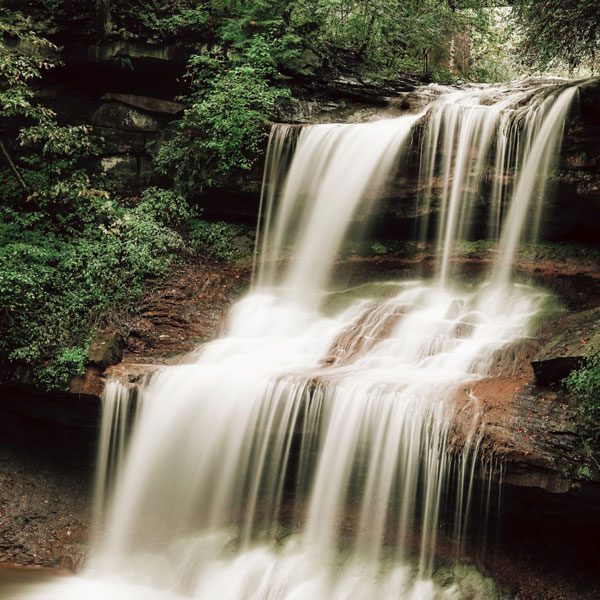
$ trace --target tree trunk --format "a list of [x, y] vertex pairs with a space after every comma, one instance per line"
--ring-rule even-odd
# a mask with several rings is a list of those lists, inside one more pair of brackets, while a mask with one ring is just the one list
[[111, 33], [112, 27], [110, 15], [111, 0], [96, 0], [95, 11], [95, 19], [96, 31], [101, 39]]

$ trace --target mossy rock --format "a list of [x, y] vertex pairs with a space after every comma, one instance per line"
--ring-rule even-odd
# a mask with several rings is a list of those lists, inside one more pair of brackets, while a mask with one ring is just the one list
[[600, 352], [600, 307], [572, 315], [566, 319], [552, 338], [536, 355], [532, 361], [536, 382], [540, 385], [546, 385], [559, 382], [586, 359]]

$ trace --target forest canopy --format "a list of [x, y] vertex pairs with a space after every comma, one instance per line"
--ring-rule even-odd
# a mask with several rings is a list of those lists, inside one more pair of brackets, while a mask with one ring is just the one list
[[192, 46], [221, 45], [242, 52], [255, 36], [266, 39], [277, 68], [290, 72], [310, 74], [321, 67], [342, 68], [353, 67], [372, 76], [393, 76], [399, 73], [438, 78], [447, 66], [448, 42], [456, 35], [467, 35], [478, 44], [470, 58], [469, 69], [480, 79], [489, 79], [501, 71], [496, 67], [484, 69], [492, 60], [518, 68], [522, 74], [555, 67], [594, 67], [597, 59], [600, 13], [596, 0], [405, 0], [166, 0], [4, 0], [4, 19], [14, 18], [15, 12], [29, 17], [36, 29], [56, 35], [69, 30], [89, 35], [174, 41]]

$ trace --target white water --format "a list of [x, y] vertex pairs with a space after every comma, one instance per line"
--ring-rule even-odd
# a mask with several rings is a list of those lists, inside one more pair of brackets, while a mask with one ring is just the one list
[[[441, 190], [439, 199], [440, 216], [437, 226], [438, 247], [442, 256], [439, 271], [442, 284], [446, 284], [452, 275], [450, 258], [458, 242], [469, 238], [478, 207], [478, 199], [486, 183], [490, 194], [484, 198], [488, 215], [487, 240], [499, 240], [495, 279], [503, 286], [508, 283], [513, 262], [520, 243], [524, 241], [535, 241], [538, 233], [543, 201], [550, 172], [558, 155], [566, 117], [577, 90], [576, 86], [559, 89], [533, 88], [526, 86], [476, 87], [471, 90], [443, 95], [433, 106], [423, 141], [420, 177], [422, 211], [429, 214], [433, 203], [432, 182], [438, 177]], [[514, 185], [506, 184], [514, 178]]]
[[[288, 290], [289, 297], [309, 308], [315, 308], [322, 290], [326, 287], [331, 265], [359, 206], [364, 209], [367, 201], [376, 199], [387, 182], [393, 176], [414, 124], [423, 115], [412, 115], [394, 119], [354, 125], [331, 124], [302, 128], [298, 135], [297, 144], [288, 175], [281, 189], [276, 190], [281, 180], [282, 153], [285, 148], [282, 137], [290, 133], [289, 126], [276, 127], [272, 142], [272, 155], [267, 159], [268, 187], [266, 229], [263, 239], [258, 283], [259, 287], [271, 288], [277, 284]], [[285, 254], [290, 246], [294, 246], [293, 258], [283, 279], [278, 278], [276, 260]], [[275, 204], [275, 190], [280, 196], [275, 216], [271, 207]]]
[[[451, 536], [458, 551], [468, 530], [468, 513], [476, 494], [475, 475], [486, 481], [476, 502], [488, 506], [494, 482], [494, 471], [478, 451], [481, 438], [480, 406], [470, 387], [489, 373], [497, 351], [529, 334], [531, 320], [543, 308], [545, 293], [500, 278], [476, 288], [458, 289], [444, 266], [439, 280], [383, 283], [334, 293], [326, 290], [331, 264], [361, 203], [373, 199], [397, 168], [416, 116], [364, 125], [307, 127], [298, 134], [293, 152], [286, 144], [294, 129], [276, 127], [266, 169], [261, 264], [256, 290], [233, 308], [227, 333], [190, 357], [189, 363], [163, 369], [142, 391], [141, 408], [124, 466], [119, 469], [104, 536], [84, 575], [24, 592], [17, 598], [113, 598], [300, 599], [391, 598], [427, 600], [494, 597], [493, 584], [470, 571], [449, 583], [435, 561], [438, 536]], [[450, 117], [458, 142], [454, 167], [448, 157], [441, 170], [448, 173], [440, 239], [447, 264], [446, 248], [466, 227], [465, 191], [455, 183], [477, 179], [503, 114], [498, 106], [484, 118], [478, 108], [469, 116], [453, 110]], [[551, 108], [529, 138], [523, 165], [532, 164], [543, 134], [549, 140], [563, 126], [548, 122], [567, 113]], [[505, 223], [522, 231], [521, 210], [510, 208]], [[294, 245], [297, 252], [282, 266], [274, 259]], [[435, 166], [437, 141], [430, 141], [426, 164]], [[431, 120], [434, 131], [448, 128], [445, 118]], [[511, 244], [514, 236], [500, 228], [500, 238]], [[461, 157], [476, 147], [472, 164]], [[562, 95], [555, 105], [568, 106]], [[288, 175], [284, 167], [293, 153]]]
[[129, 430], [135, 420], [138, 405], [135, 398], [134, 390], [121, 384], [116, 380], [111, 380], [106, 383], [102, 397], [102, 416], [98, 443], [96, 473], [92, 514], [92, 522], [99, 525], [104, 515], [106, 502], [112, 489], [114, 475], [122, 470], [124, 464]]

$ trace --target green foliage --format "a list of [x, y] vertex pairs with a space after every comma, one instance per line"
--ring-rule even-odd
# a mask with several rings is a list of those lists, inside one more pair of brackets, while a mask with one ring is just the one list
[[22, 362], [33, 365], [38, 382], [50, 387], [65, 387], [70, 376], [81, 373], [85, 363], [89, 331], [100, 322], [104, 313], [113, 307], [126, 311], [142, 295], [149, 279], [166, 275], [177, 253], [183, 249], [183, 239], [176, 230], [193, 214], [184, 198], [166, 190], [151, 187], [136, 201], [129, 203], [114, 198], [94, 182], [83, 168], [82, 159], [97, 152], [97, 140], [92, 139], [88, 126], [58, 125], [55, 113], [38, 102], [30, 84], [41, 76], [41, 71], [57, 63], [45, 55], [57, 48], [20, 26], [16, 24], [0, 26], [2, 50], [0, 54], [0, 117], [17, 117], [20, 125], [17, 134], [11, 129], [8, 147], [14, 158], [9, 167], [0, 169], [0, 278], [0, 363]]
[[442, 69], [438, 63], [445, 53], [440, 50], [445, 48], [453, 35], [469, 30], [487, 27], [487, 8], [496, 4], [493, 0], [377, 0], [359, 3], [352, 0], [295, 0], [289, 3], [278, 0], [256, 0], [252, 2], [230, 2], [222, 30], [223, 40], [236, 48], [242, 48], [252, 36], [261, 35], [268, 41], [279, 70], [312, 75], [320, 65], [344, 70], [351, 66], [374, 78], [391, 77], [403, 74], [429, 75], [431, 66], [438, 78], [442, 79]]
[[204, 253], [225, 261], [231, 262], [245, 258], [251, 253], [251, 247], [249, 244], [247, 252], [234, 242], [235, 238], [249, 233], [243, 226], [224, 222], [209, 222], [202, 220], [194, 220], [190, 222], [190, 230], [189, 234], [191, 247], [194, 251]]
[[[586, 66], [590, 69], [597, 65], [600, 16], [596, 0], [518, 0], [508, 3], [502, 0], [344, 0], [106, 0], [4, 0], [5, 8], [0, 20], [10, 25], [19, 13], [26, 13], [35, 19], [28, 30], [48, 31], [72, 29], [102, 36], [109, 32], [131, 38], [168, 41], [194, 48], [220, 46], [242, 55], [255, 36], [261, 36], [268, 43], [278, 71], [312, 76], [321, 67], [353, 71], [377, 79], [409, 74], [442, 82], [451, 82], [447, 59], [450, 46], [464, 35], [473, 42], [469, 61], [472, 71], [469, 76], [478, 81], [499, 81], [523, 74], [524, 67], [541, 69]], [[111, 26], [106, 32], [97, 22], [104, 10]]]
[[587, 359], [585, 363], [579, 368], [571, 372], [568, 377], [563, 380], [568, 390], [578, 402], [577, 410], [585, 431], [593, 440], [597, 440], [600, 429], [600, 353]]
[[189, 98], [190, 106], [185, 112], [183, 119], [177, 123], [178, 133], [173, 139], [161, 145], [155, 163], [160, 172], [172, 175], [179, 190], [192, 192], [216, 185], [232, 172], [249, 170], [258, 159], [267, 135], [268, 124], [275, 114], [279, 101], [290, 96], [288, 89], [272, 85], [277, 76], [268, 44], [261, 36], [254, 37], [243, 56], [235, 56], [232, 60], [208, 54], [194, 55], [190, 60], [187, 74], [193, 90]]
[[577, 472], [578, 477], [585, 480], [591, 480], [593, 475], [592, 471], [589, 466], [585, 465], [582, 465], [578, 467]]
[[158, 222], [168, 226], [177, 227], [181, 225], [194, 216], [195, 212], [189, 205], [186, 199], [182, 196], [177, 194], [171, 190], [164, 189], [156, 187], [151, 187], [144, 189], [141, 202], [137, 205], [136, 210], [137, 214], [144, 214], [151, 217]]
[[208, 9], [210, 3], [190, 0], [112, 0], [112, 17], [117, 29], [124, 28], [143, 37], [151, 37], [165, 40], [197, 34], [204, 31], [210, 16]]
[[384, 255], [388, 254], [389, 250], [385, 245], [379, 242], [375, 242], [371, 244], [371, 251], [372, 251], [374, 255]]
[[47, 388], [57, 388], [64, 389], [68, 386], [70, 379], [74, 376], [82, 376], [85, 372], [85, 368], [87, 361], [89, 339], [86, 339], [78, 346], [70, 348], [64, 348], [53, 358], [45, 362], [43, 366], [38, 369], [37, 376], [39, 382]]
[[597, 52], [600, 45], [600, 13], [597, 0], [517, 0], [515, 4], [517, 13], [524, 36], [524, 41], [521, 52], [529, 63], [543, 70], [553, 66], [565, 64], [572, 70], [584, 64], [593, 69], [598, 62]]
[[473, 30], [471, 42], [471, 60], [472, 68], [469, 75], [472, 80], [482, 82], [501, 82], [516, 79], [530, 73], [524, 64], [520, 52], [523, 43], [522, 34], [515, 26], [514, 10], [507, 5], [489, 9], [487, 26], [479, 28]]
[[[183, 248], [183, 241], [180, 235], [166, 226], [164, 222], [175, 223], [188, 212], [176, 206], [174, 211], [164, 211], [158, 219], [153, 202], [143, 201], [133, 208], [127, 208], [104, 194], [90, 194], [80, 198], [78, 209], [57, 224], [48, 213], [23, 214], [17, 209], [4, 208], [0, 225], [0, 324], [3, 334], [0, 343], [0, 359], [47, 365], [37, 372], [45, 384], [63, 384], [64, 377], [52, 379], [50, 372], [63, 373], [69, 365], [75, 365], [61, 349], [71, 347], [74, 341], [85, 340], [92, 326], [109, 307], [130, 308], [143, 293], [149, 279], [167, 274], [177, 252]], [[68, 226], [69, 219], [84, 224], [78, 232]], [[83, 222], [78, 212], [86, 212], [87, 218]]]
[[483, 258], [488, 256], [488, 250], [495, 247], [495, 243], [484, 240], [468, 241], [470, 240], [462, 240], [457, 243], [455, 249], [455, 254], [458, 256], [470, 258]]

